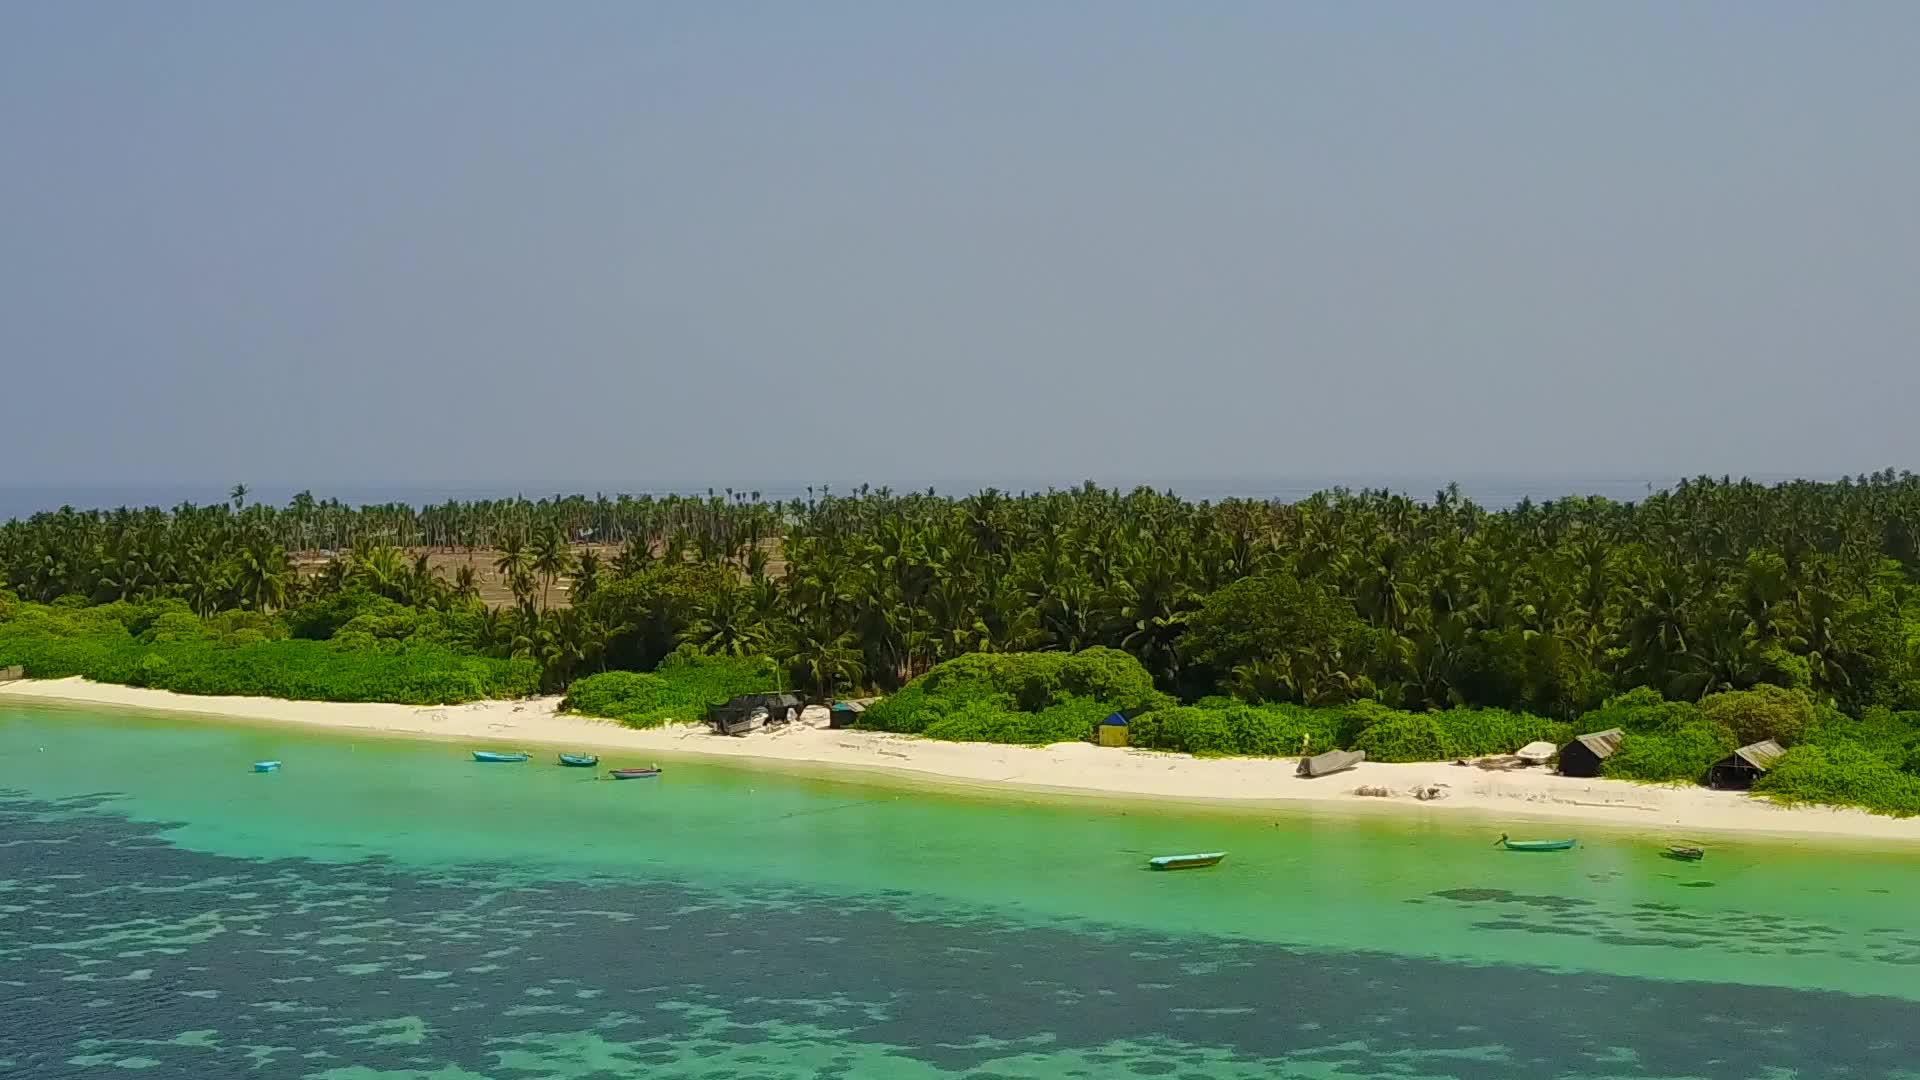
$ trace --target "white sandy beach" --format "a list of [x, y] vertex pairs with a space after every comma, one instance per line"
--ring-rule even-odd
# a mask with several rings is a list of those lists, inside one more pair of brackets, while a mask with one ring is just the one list
[[[1786, 808], [1736, 792], [1560, 777], [1540, 768], [1505, 770], [1441, 763], [1363, 764], [1354, 770], [1315, 780], [1297, 778], [1292, 759], [1201, 759], [1185, 755], [1069, 743], [1040, 748], [944, 742], [877, 733], [829, 730], [818, 720], [774, 731], [733, 738], [710, 734], [704, 725], [687, 724], [643, 731], [557, 712], [558, 697], [439, 706], [310, 702], [261, 698], [193, 696], [71, 679], [0, 683], [0, 701], [62, 703], [203, 716], [390, 736], [458, 740], [477, 749], [579, 748], [638, 758], [692, 756], [806, 768], [874, 770], [970, 787], [1277, 806], [1315, 804], [1352, 808], [1399, 807], [1410, 813], [1459, 814], [1585, 822], [1675, 836], [1685, 833], [1742, 833], [1920, 841], [1920, 819], [1895, 819], [1844, 809]], [[1413, 792], [1437, 786], [1444, 795], [1433, 801], [1417, 800]], [[1361, 787], [1386, 787], [1388, 798], [1356, 794]]]

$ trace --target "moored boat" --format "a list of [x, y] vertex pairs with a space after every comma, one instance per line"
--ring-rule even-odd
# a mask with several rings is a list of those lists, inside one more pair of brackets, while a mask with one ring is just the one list
[[257, 773], [267, 773], [276, 771], [280, 768], [282, 763], [277, 760], [268, 760], [264, 761], [256, 761], [253, 765], [253, 771]]
[[519, 763], [528, 761], [530, 755], [525, 752], [472, 751], [472, 756], [476, 762], [495, 763]]
[[598, 765], [599, 759], [597, 755], [585, 755], [561, 753], [558, 757], [558, 762], [561, 766], [570, 767], [593, 767]]
[[1681, 861], [1701, 861], [1704, 856], [1704, 849], [1698, 847], [1684, 846], [1670, 846], [1661, 854], [1665, 857]]
[[612, 778], [618, 780], [625, 780], [656, 777], [660, 775], [662, 770], [656, 766], [648, 768], [627, 768], [610, 770], [608, 775]]
[[1208, 867], [1216, 865], [1227, 856], [1225, 852], [1201, 853], [1159, 856], [1148, 860], [1149, 867], [1155, 870], [1171, 870]]
[[1514, 840], [1503, 834], [1498, 842], [1498, 846], [1502, 846], [1506, 849], [1512, 851], [1541, 852], [1562, 851], [1574, 848], [1576, 841], [1572, 839], [1544, 840]]

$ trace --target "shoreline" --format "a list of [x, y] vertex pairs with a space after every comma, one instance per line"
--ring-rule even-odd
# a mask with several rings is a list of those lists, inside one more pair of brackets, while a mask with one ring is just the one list
[[[1294, 776], [1295, 759], [1212, 758], [1075, 743], [1036, 747], [944, 742], [884, 733], [829, 729], [816, 723], [741, 737], [713, 736], [702, 723], [636, 730], [608, 721], [558, 713], [559, 697], [435, 706], [297, 701], [265, 698], [206, 697], [92, 682], [76, 678], [0, 683], [0, 703], [61, 705], [216, 718], [225, 721], [379, 736], [466, 742], [478, 749], [577, 749], [730, 762], [819, 777], [837, 773], [910, 779], [976, 793], [1108, 798], [1255, 810], [1323, 810], [1578, 823], [1672, 838], [1684, 832], [1738, 836], [1920, 843], [1920, 818], [1896, 819], [1845, 808], [1781, 806], [1737, 792], [1561, 777], [1540, 769], [1502, 770], [1445, 763], [1364, 763], [1352, 770], [1312, 781]], [[1411, 792], [1436, 785], [1444, 797], [1421, 802]], [[1357, 795], [1361, 786], [1387, 787], [1389, 797]]]

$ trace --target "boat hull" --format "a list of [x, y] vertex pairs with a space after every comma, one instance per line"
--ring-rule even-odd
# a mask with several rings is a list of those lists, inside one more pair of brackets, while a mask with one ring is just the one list
[[529, 760], [529, 755], [525, 753], [507, 753], [483, 751], [473, 751], [473, 758], [476, 762], [487, 763], [523, 763]]
[[274, 772], [280, 769], [281, 765], [281, 761], [263, 761], [255, 762], [253, 766], [253, 771], [257, 773], [265, 773]]
[[558, 760], [559, 765], [566, 767], [593, 767], [599, 765], [599, 757], [591, 755], [578, 755], [560, 754]]
[[1697, 862], [1702, 860], [1704, 856], [1704, 851], [1696, 848], [1671, 847], [1661, 853], [1664, 857], [1678, 861]]
[[609, 777], [618, 780], [627, 780], [653, 778], [660, 775], [661, 769], [618, 769], [609, 771]]
[[1509, 840], [1503, 842], [1505, 848], [1510, 851], [1533, 852], [1548, 852], [1569, 850], [1575, 846], [1576, 841], [1571, 839], [1561, 840], [1518, 841]]
[[1164, 871], [1210, 867], [1216, 865], [1227, 856], [1225, 852], [1214, 852], [1179, 855], [1159, 856], [1149, 860], [1148, 865], [1153, 870]]

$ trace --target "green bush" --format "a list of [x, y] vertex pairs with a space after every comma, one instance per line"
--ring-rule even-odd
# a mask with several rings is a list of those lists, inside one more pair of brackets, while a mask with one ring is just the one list
[[1129, 744], [1139, 747], [1200, 755], [1229, 755], [1238, 753], [1238, 744], [1228, 721], [1229, 709], [1192, 706], [1178, 706], [1148, 711], [1136, 717], [1129, 724]]
[[1321, 752], [1338, 746], [1340, 717], [1331, 710], [1290, 704], [1250, 705], [1234, 704], [1226, 707], [1228, 727], [1234, 732], [1234, 753], [1243, 756], [1294, 756], [1301, 752], [1304, 736], [1311, 753]]
[[1833, 746], [1846, 745], [1864, 749], [1896, 768], [1920, 774], [1920, 712], [1897, 712], [1879, 707], [1868, 708], [1857, 721], [1828, 706], [1816, 708], [1815, 720], [1802, 734], [1801, 745]]
[[778, 672], [773, 662], [764, 658], [738, 658], [675, 654], [668, 657], [654, 673], [615, 671], [586, 676], [573, 682], [560, 708], [583, 715], [617, 720], [629, 726], [643, 728], [660, 726], [672, 722], [695, 722], [704, 718], [707, 706], [743, 694], [774, 691], [778, 685]]
[[[1135, 658], [1119, 650], [1096, 648], [1076, 653], [1041, 653], [969, 654], [946, 661], [865, 712], [861, 727], [913, 734], [925, 733], [950, 715], [967, 711], [976, 718], [967, 725], [983, 724], [978, 709], [984, 705], [1003, 712], [1040, 713], [1066, 701], [1099, 702], [1106, 711], [1147, 709], [1172, 704], [1171, 699], [1156, 690], [1151, 677]], [[941, 730], [969, 730], [965, 725]]]
[[1368, 726], [1354, 742], [1353, 748], [1366, 752], [1368, 760], [1383, 762], [1406, 762], [1446, 760], [1456, 756], [1449, 749], [1445, 730], [1434, 715], [1403, 713]]
[[1725, 726], [1743, 746], [1772, 738], [1784, 747], [1794, 744], [1814, 719], [1813, 705], [1806, 695], [1800, 691], [1764, 684], [1748, 690], [1723, 692], [1706, 697], [1701, 704], [1701, 712], [1710, 721]]
[[1646, 782], [1702, 782], [1709, 767], [1742, 744], [1725, 726], [1703, 719], [1691, 719], [1658, 730], [1630, 733], [1624, 738], [1619, 749], [1602, 763], [1602, 776]]
[[196, 616], [189, 612], [170, 612], [157, 618], [139, 637], [147, 643], [166, 642], [177, 642], [207, 640], [213, 636], [208, 627]]
[[982, 742], [1022, 745], [1048, 745], [1056, 743], [1089, 740], [1095, 726], [1114, 711], [1110, 706], [1096, 700], [1067, 696], [1038, 712], [1010, 711], [998, 708], [988, 702], [977, 702], [946, 715], [923, 731], [925, 737], [949, 741]]
[[1655, 689], [1640, 687], [1607, 699], [1601, 707], [1582, 716], [1578, 725], [1579, 733], [1588, 733], [1617, 728], [1628, 734], [1672, 730], [1701, 718], [1699, 707], [1689, 702], [1667, 700]]
[[409, 610], [403, 605], [361, 587], [353, 587], [306, 603], [285, 612], [282, 618], [293, 637], [320, 640], [330, 639], [343, 627], [361, 617], [389, 615]]
[[1571, 727], [1541, 717], [1498, 709], [1458, 708], [1432, 713], [1376, 712], [1350, 745], [1367, 753], [1369, 760], [1388, 762], [1449, 760], [1510, 753], [1533, 741], [1548, 741], [1559, 745], [1571, 737]]
[[303, 640], [274, 640], [250, 618], [231, 620], [232, 631], [217, 635], [172, 601], [148, 605], [114, 604], [82, 609], [20, 604], [0, 624], [0, 666], [22, 664], [29, 676], [41, 678], [81, 676], [100, 682], [144, 686], [190, 694], [262, 696], [288, 699], [439, 704], [530, 695], [539, 689], [539, 667], [529, 660], [502, 660], [464, 654], [432, 645], [401, 643], [378, 650], [337, 647], [332, 643]]
[[1897, 769], [1882, 758], [1857, 744], [1843, 742], [1830, 745], [1800, 745], [1786, 751], [1754, 785], [1755, 792], [1785, 805], [1818, 804], [1857, 806], [1879, 814], [1900, 817], [1920, 815], [1920, 778]]

